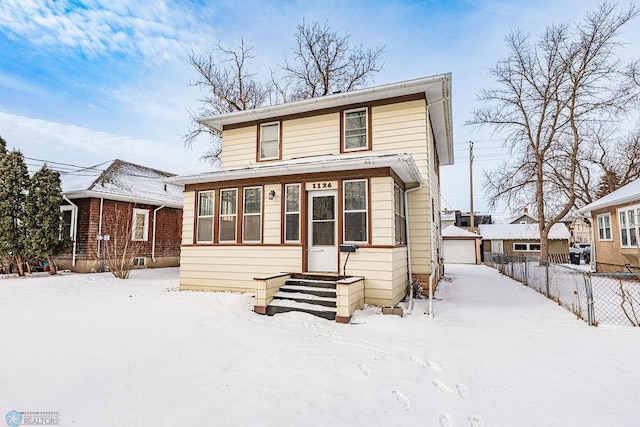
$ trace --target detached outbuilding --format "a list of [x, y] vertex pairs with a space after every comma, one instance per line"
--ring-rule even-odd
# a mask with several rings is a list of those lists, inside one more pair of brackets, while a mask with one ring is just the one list
[[[479, 232], [482, 237], [482, 251], [485, 253], [496, 253], [510, 255], [516, 255], [539, 256], [541, 247], [539, 227], [537, 223], [520, 223], [516, 224], [502, 224], [480, 225]], [[569, 247], [569, 243], [571, 236], [569, 231], [563, 222], [552, 225], [548, 236], [549, 250], [549, 254], [551, 258], [563, 262], [568, 262]]]
[[480, 235], [463, 229], [454, 225], [450, 225], [442, 230], [443, 246], [443, 256], [445, 264], [479, 264], [481, 259], [480, 255], [481, 239]]

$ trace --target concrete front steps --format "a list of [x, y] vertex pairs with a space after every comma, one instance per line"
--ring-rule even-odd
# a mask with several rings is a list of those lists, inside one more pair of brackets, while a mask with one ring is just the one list
[[337, 311], [336, 285], [336, 281], [343, 277], [335, 275], [303, 274], [294, 274], [285, 283], [274, 296], [273, 300], [267, 305], [267, 315], [296, 311], [310, 314], [330, 320], [335, 320]]

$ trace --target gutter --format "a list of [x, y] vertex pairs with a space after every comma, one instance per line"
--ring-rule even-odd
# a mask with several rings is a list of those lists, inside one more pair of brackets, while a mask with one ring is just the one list
[[76, 205], [67, 198], [66, 195], [63, 195], [63, 199], [69, 203], [72, 207], [72, 211], [73, 213], [72, 217], [73, 225], [73, 238], [72, 261], [72, 266], [75, 268], [76, 264], [77, 242], [76, 244], [77, 236], [77, 222], [78, 206]]
[[165, 207], [182, 209], [183, 207], [182, 202], [168, 202], [160, 200], [134, 197], [89, 190], [82, 190], [78, 191], [65, 192], [65, 196], [72, 199], [87, 198], [103, 198], [108, 200], [119, 201], [156, 206], [160, 205], [164, 205]]
[[163, 205], [154, 210], [153, 217], [153, 223], [152, 244], [152, 248], [151, 257], [153, 261], [153, 262], [157, 262], [156, 258], [155, 258], [156, 236], [156, 224], [157, 212], [165, 207], [164, 203]]

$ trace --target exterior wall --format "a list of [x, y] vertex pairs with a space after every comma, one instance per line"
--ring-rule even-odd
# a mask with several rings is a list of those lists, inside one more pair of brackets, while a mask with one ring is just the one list
[[[509, 255], [518, 255], [539, 256], [541, 252], [537, 251], [514, 251], [513, 247], [514, 243], [538, 243], [541, 241], [530, 239], [531, 240], [523, 239], [517, 240], [503, 240], [504, 254]], [[561, 240], [549, 240], [549, 254], [569, 254], [569, 243], [567, 239]]]
[[155, 262], [152, 258], [153, 234], [153, 212], [159, 206], [144, 205], [108, 200], [103, 200], [102, 217], [102, 224], [100, 224], [100, 199], [93, 198], [71, 200], [78, 208], [76, 247], [76, 265], [72, 266], [72, 247], [67, 254], [56, 258], [57, 263], [61, 269], [70, 269], [77, 272], [87, 272], [104, 271], [105, 257], [105, 242], [98, 239], [98, 235], [109, 236], [110, 241], [125, 239], [131, 241], [131, 226], [134, 208], [149, 210], [147, 241], [135, 241], [138, 252], [136, 256], [145, 257], [146, 267], [159, 267], [178, 266], [180, 254], [180, 240], [182, 224], [182, 210], [173, 208], [163, 208], [157, 211], [156, 218]]
[[[619, 210], [628, 207], [640, 204], [640, 198], [636, 201], [617, 206], [600, 209], [592, 212], [592, 219], [594, 238], [596, 269], [599, 272], [624, 271], [630, 271], [623, 266], [628, 263], [635, 272], [640, 268], [640, 248], [621, 248], [621, 242], [619, 220]], [[611, 225], [612, 241], [603, 241], [599, 239], [598, 230], [597, 215], [611, 213]], [[592, 249], [592, 257], [594, 252]]]

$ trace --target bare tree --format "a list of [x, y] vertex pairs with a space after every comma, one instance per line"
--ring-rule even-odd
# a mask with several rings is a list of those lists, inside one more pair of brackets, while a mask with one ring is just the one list
[[383, 65], [380, 61], [385, 48], [380, 46], [373, 49], [366, 49], [361, 45], [351, 47], [348, 32], [341, 36], [337, 31], [332, 31], [327, 22], [323, 26], [317, 22], [309, 24], [303, 21], [297, 28], [293, 58], [291, 62], [285, 56], [284, 63], [281, 67], [284, 73], [283, 82], [278, 82], [274, 79], [274, 86], [279, 89], [281, 94], [289, 94], [288, 98], [284, 97], [283, 101], [304, 99], [322, 96], [336, 92], [344, 92], [364, 87], [376, 72], [381, 71]]
[[593, 144], [592, 137], [603, 123], [611, 123], [623, 114], [631, 101], [638, 97], [638, 89], [628, 77], [627, 68], [615, 55], [621, 44], [616, 40], [622, 27], [638, 15], [639, 11], [634, 4], [619, 13], [615, 4], [602, 3], [581, 22], [574, 24], [565, 23], [547, 27], [544, 33], [535, 38], [518, 31], [511, 33], [506, 40], [510, 53], [490, 70], [499, 86], [481, 92], [479, 98], [485, 105], [473, 113], [471, 124], [486, 125], [506, 134], [506, 142], [513, 157], [499, 169], [486, 174], [490, 201], [494, 204], [503, 199], [512, 207], [534, 204], [539, 220], [542, 259], [548, 259], [548, 235], [550, 228], [569, 212], [577, 201], [579, 182], [591, 187], [593, 179], [585, 165], [589, 163], [589, 147]]
[[116, 277], [122, 279], [127, 279], [132, 268], [133, 268], [135, 259], [142, 250], [142, 242], [136, 241], [132, 241], [132, 221], [130, 220], [133, 209], [133, 205], [129, 204], [124, 210], [116, 204], [114, 213], [112, 219], [112, 223], [108, 229], [110, 239], [105, 241], [105, 262], [110, 272]]
[[[251, 52], [254, 47], [246, 47], [243, 39], [235, 49], [227, 49], [218, 44], [215, 49], [210, 51], [203, 55], [197, 55], [193, 52], [188, 56], [187, 61], [198, 73], [198, 78], [191, 81], [189, 85], [198, 87], [203, 95], [200, 99], [201, 107], [197, 112], [190, 111], [192, 126], [183, 137], [184, 145], [191, 146], [196, 139], [202, 135], [206, 135], [210, 137], [213, 147], [203, 155], [203, 159], [213, 163], [218, 158], [221, 150], [220, 135], [213, 130], [195, 121], [199, 117], [257, 108], [264, 105], [268, 98], [269, 92], [267, 87], [256, 80], [255, 74], [248, 71], [248, 61], [254, 57]], [[218, 60], [218, 55], [223, 58]]]

